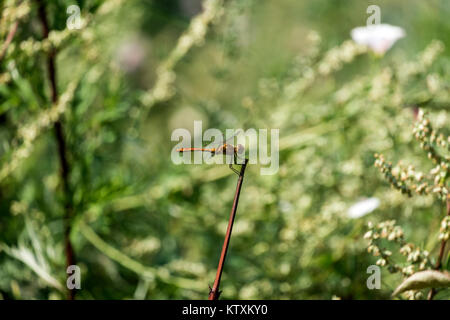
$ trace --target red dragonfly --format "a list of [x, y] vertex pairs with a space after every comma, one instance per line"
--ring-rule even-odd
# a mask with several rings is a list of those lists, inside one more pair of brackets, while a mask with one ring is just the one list
[[227, 143], [243, 131], [238, 131], [234, 134], [223, 143], [218, 143], [217, 146], [209, 148], [180, 148], [175, 151], [182, 153], [185, 152], [194, 152], [196, 151], [210, 153], [211, 157], [217, 155], [226, 155], [233, 156], [234, 162], [229, 164], [229, 168], [237, 174], [239, 175], [239, 171], [233, 168], [232, 164], [237, 164], [237, 157], [241, 158], [240, 156], [244, 153], [245, 149], [242, 144], [238, 144], [235, 146], [231, 144]]

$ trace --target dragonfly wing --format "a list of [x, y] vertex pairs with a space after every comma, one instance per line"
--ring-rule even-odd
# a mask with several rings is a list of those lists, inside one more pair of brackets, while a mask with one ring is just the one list
[[243, 132], [243, 130], [241, 129], [239, 129], [235, 131], [232, 136], [231, 136], [221, 143], [224, 144], [225, 144], [225, 143], [234, 145], [235, 144], [234, 142], [234, 138], [237, 136], [241, 135]]

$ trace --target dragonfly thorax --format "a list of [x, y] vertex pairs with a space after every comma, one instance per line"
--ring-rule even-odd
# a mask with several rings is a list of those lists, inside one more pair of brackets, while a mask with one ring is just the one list
[[235, 151], [235, 149], [233, 145], [229, 144], [223, 144], [216, 150], [216, 154], [233, 155], [234, 155]]

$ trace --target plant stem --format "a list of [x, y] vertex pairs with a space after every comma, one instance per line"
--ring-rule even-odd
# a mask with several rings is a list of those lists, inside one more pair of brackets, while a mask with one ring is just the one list
[[218, 300], [221, 292], [219, 290], [220, 282], [224, 265], [229, 244], [232, 230], [237, 209], [242, 184], [248, 159], [245, 159], [243, 164], [241, 166], [235, 194], [232, 208], [226, 233], [225, 239], [223, 245], [221, 254], [213, 287], [210, 289], [209, 296], [208, 300]]
[[[442, 240], [441, 243], [440, 247], [439, 254], [436, 264], [435, 269], [438, 270], [440, 269], [442, 265], [442, 261], [444, 256], [445, 248], [447, 240]], [[436, 294], [436, 291], [433, 287], [430, 291], [428, 296], [428, 300], [432, 300], [435, 294]], [[448, 195], [447, 198], [447, 216], [450, 216], [450, 195]]]
[[[71, 223], [73, 211], [69, 181], [70, 168], [67, 158], [67, 149], [66, 142], [63, 131], [63, 126], [61, 120], [57, 120], [54, 125], [55, 136], [57, 141], [60, 166], [60, 174], [63, 187], [64, 199], [64, 242], [66, 261], [66, 267], [76, 264], [75, 256], [72, 244], [70, 239], [71, 227]], [[56, 49], [51, 49], [47, 56], [47, 65], [51, 94], [51, 100], [53, 104], [57, 104], [59, 96], [57, 88], [55, 59], [56, 55]], [[50, 31], [46, 13], [45, 4], [43, 0], [36, 0], [38, 4], [38, 10], [39, 16], [43, 29], [43, 38], [47, 39]], [[71, 300], [75, 299], [75, 290], [70, 290], [69, 288], [68, 299]]]
[[4, 43], [0, 52], [0, 61], [2, 60], [7, 51], [8, 47], [12, 41], [15, 34], [18, 28], [19, 23], [17, 20], [12, 26], [10, 30]]

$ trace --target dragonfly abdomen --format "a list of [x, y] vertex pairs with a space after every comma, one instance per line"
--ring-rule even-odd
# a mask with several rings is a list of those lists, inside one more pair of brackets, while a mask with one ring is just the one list
[[180, 148], [175, 151], [180, 152], [189, 152], [196, 151], [205, 152], [209, 152], [213, 153], [215, 152], [215, 148]]

